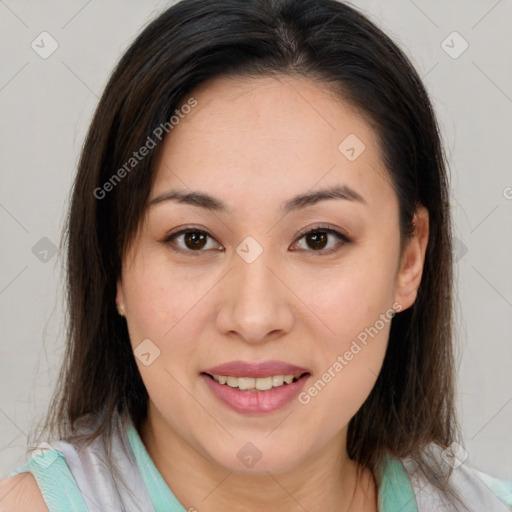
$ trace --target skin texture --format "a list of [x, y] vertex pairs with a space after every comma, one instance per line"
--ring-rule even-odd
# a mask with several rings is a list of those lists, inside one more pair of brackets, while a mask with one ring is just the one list
[[[378, 498], [373, 475], [364, 473], [356, 486], [356, 467], [346, 453], [347, 426], [372, 389], [383, 362], [391, 323], [387, 322], [369, 342], [306, 406], [295, 400], [278, 411], [248, 416], [231, 410], [214, 397], [199, 374], [208, 368], [232, 360], [257, 362], [276, 359], [310, 369], [311, 376], [306, 389], [324, 374], [349, 347], [358, 334], [394, 307], [403, 311], [413, 304], [421, 278], [428, 235], [428, 212], [420, 206], [416, 218], [416, 233], [400, 256], [399, 206], [381, 158], [376, 133], [356, 111], [321, 84], [303, 77], [219, 78], [192, 92], [199, 104], [169, 134], [160, 153], [150, 200], [172, 189], [205, 192], [228, 204], [229, 214], [169, 200], [150, 206], [137, 237], [124, 257], [122, 277], [118, 284], [116, 303], [124, 305], [132, 347], [149, 338], [161, 353], [148, 367], [136, 360], [150, 398], [149, 413], [139, 432], [161, 474], [185, 508], [193, 507], [202, 512], [229, 509], [260, 511], [297, 511], [301, 506], [310, 511], [376, 511]], [[347, 185], [359, 193], [366, 203], [336, 199], [325, 200], [284, 215], [280, 204], [294, 196], [334, 185]], [[186, 247], [184, 236], [165, 244], [166, 235], [188, 225], [210, 234], [200, 252]], [[313, 240], [300, 234], [303, 228], [314, 228], [326, 224], [352, 239], [347, 244], [330, 234], [319, 251]], [[254, 238], [264, 251], [253, 263], [247, 263], [235, 250], [248, 235]], [[365, 143], [365, 150], [352, 162], [337, 147], [351, 133]], [[247, 468], [236, 455], [250, 441], [263, 455], [255, 466]]]
[[25, 472], [14, 476], [0, 482], [0, 512], [48, 512], [48, 509], [40, 491], [37, 483], [33, 475]]

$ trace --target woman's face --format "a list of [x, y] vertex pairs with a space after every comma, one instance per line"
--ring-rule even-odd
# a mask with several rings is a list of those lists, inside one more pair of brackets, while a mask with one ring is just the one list
[[124, 258], [122, 280], [118, 284], [117, 302], [125, 305], [128, 328], [138, 367], [150, 397], [150, 418], [165, 432], [212, 462], [236, 472], [281, 472], [313, 459], [319, 453], [336, 453], [328, 447], [345, 446], [347, 425], [373, 388], [385, 355], [393, 310], [401, 311], [413, 304], [421, 276], [428, 226], [424, 209], [418, 219], [420, 228], [401, 258], [398, 202], [381, 159], [376, 134], [360, 115], [322, 86], [303, 78], [219, 78], [192, 92], [198, 104], [175, 125], [163, 145], [150, 198], [150, 206], [140, 234]]

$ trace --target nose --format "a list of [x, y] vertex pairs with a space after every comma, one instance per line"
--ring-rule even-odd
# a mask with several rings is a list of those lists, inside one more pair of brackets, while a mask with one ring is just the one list
[[277, 339], [292, 329], [295, 316], [292, 302], [293, 294], [283, 282], [284, 280], [277, 269], [266, 260], [264, 253], [255, 261], [248, 263], [234, 253], [233, 270], [227, 275], [222, 288], [221, 304], [216, 319], [217, 327], [223, 335], [233, 337], [237, 336], [249, 343], [259, 343]]

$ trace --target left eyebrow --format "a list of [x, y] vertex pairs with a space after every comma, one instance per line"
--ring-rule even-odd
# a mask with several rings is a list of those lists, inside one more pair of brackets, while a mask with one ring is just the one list
[[357, 192], [351, 188], [345, 185], [342, 185], [331, 188], [324, 188], [312, 193], [307, 193], [299, 195], [285, 202], [281, 209], [285, 213], [316, 204], [320, 201], [332, 199], [341, 199], [356, 202], [367, 205], [366, 200]]
[[[356, 191], [345, 185], [341, 185], [330, 188], [321, 189], [315, 192], [302, 194], [296, 196], [286, 201], [281, 207], [282, 213], [288, 213], [295, 210], [311, 206], [323, 200], [340, 199], [356, 202], [367, 205], [366, 200]], [[149, 201], [151, 206], [168, 201], [174, 201], [216, 211], [230, 213], [231, 209], [222, 201], [208, 194], [200, 192], [188, 192], [177, 190], [171, 190]]]
[[174, 201], [216, 211], [225, 212], [229, 212], [231, 211], [226, 204], [210, 195], [205, 193], [197, 192], [186, 192], [178, 190], [171, 190], [151, 200], [149, 204], [151, 206], [168, 201]]

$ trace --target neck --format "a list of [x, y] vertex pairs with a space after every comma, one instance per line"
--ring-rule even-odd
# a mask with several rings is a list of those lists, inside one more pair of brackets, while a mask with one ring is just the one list
[[236, 503], [236, 510], [256, 512], [295, 512], [299, 510], [330, 512], [375, 512], [377, 508], [377, 488], [372, 473], [367, 470], [358, 475], [356, 463], [349, 459], [346, 449], [346, 430], [330, 441], [316, 454], [285, 473], [258, 475], [236, 473], [217, 464], [196, 451], [191, 445], [174, 431], [150, 406], [150, 412], [141, 425], [139, 433], [149, 454], [166, 483], [186, 510], [209, 512], [233, 509]]

